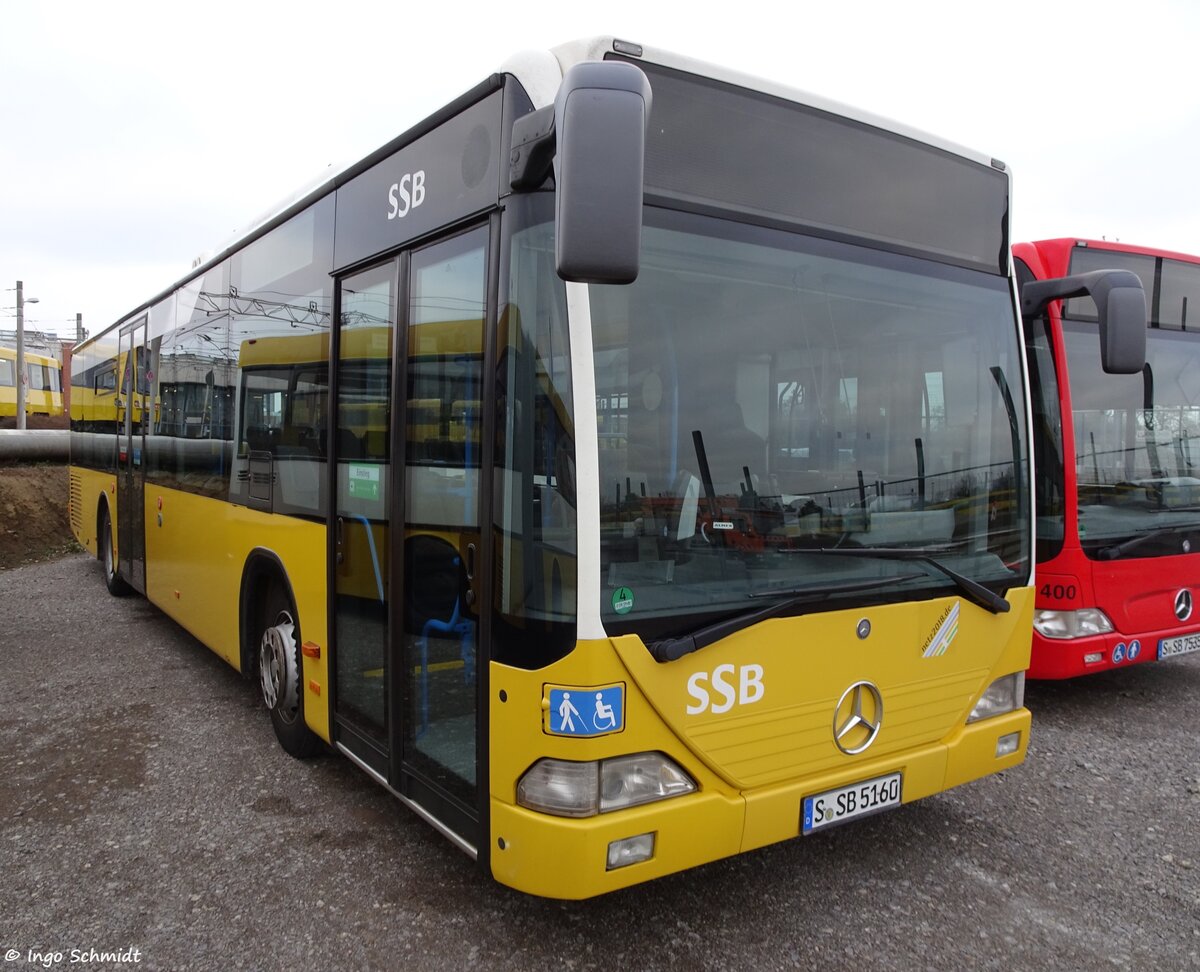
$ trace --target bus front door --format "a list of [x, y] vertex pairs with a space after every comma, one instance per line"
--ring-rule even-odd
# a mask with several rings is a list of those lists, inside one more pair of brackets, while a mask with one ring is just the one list
[[478, 845], [480, 805], [477, 735], [479, 731], [478, 612], [482, 599], [476, 581], [480, 536], [480, 408], [488, 232], [483, 226], [423, 247], [340, 281], [336, 350], [334, 459], [336, 500], [330, 539], [334, 622], [334, 728], [337, 745], [471, 853]]

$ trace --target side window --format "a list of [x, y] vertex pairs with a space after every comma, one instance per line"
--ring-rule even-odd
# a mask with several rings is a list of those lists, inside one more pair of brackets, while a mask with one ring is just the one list
[[[472, 588], [472, 553], [479, 545], [480, 438], [483, 337], [486, 301], [488, 228], [480, 227], [412, 252], [407, 317], [404, 580], [404, 633], [408, 652], [406, 698], [410, 699], [408, 754], [424, 775], [467, 801], [475, 789], [474, 730], [475, 705], [473, 679], [479, 600]], [[453, 688], [440, 690], [421, 673], [427, 659], [463, 668]]]
[[[411, 499], [421, 508], [437, 497], [436, 509], [414, 510], [411, 518], [418, 522], [476, 527], [473, 520], [480, 462], [481, 387], [486, 275], [487, 228], [481, 228], [413, 253], [408, 333], [406, 450], [410, 482], [419, 481], [430, 488], [414, 487]], [[457, 494], [460, 498], [446, 506], [447, 497]]]
[[234, 413], [230, 421], [233, 443], [229, 486], [231, 501], [290, 515], [323, 516], [326, 507], [324, 460], [329, 431], [328, 366], [332, 303], [333, 198], [330, 194], [232, 255], [228, 268], [229, 384], [234, 391]]
[[1161, 263], [1160, 287], [1153, 307], [1155, 322], [1161, 327], [1170, 329], [1187, 330], [1190, 324], [1193, 331], [1200, 316], [1200, 266], [1164, 258]]
[[242, 419], [238, 445], [238, 456], [245, 456], [250, 452], [274, 452], [279, 442], [284, 423], [284, 413], [287, 389], [287, 374], [270, 371], [258, 371], [243, 370], [244, 392], [241, 415]]
[[[494, 448], [497, 488], [494, 516], [496, 590], [493, 615], [493, 658], [532, 670], [570, 652], [576, 641], [576, 512], [573, 404], [565, 288], [555, 271], [553, 229], [544, 212], [530, 206], [530, 225], [514, 233], [505, 263], [498, 325], [495, 403], [488, 403], [497, 417]], [[599, 446], [606, 454], [623, 456], [628, 452], [628, 414], [633, 405], [627, 365], [602, 349], [597, 355], [597, 407]], [[654, 381], [644, 379], [633, 387], [640, 400]]]
[[94, 391], [97, 393], [113, 393], [116, 389], [116, 373], [115, 364], [109, 363], [102, 367], [96, 374], [94, 384]]

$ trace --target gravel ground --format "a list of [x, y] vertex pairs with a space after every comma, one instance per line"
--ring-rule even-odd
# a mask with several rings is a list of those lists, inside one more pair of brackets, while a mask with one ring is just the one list
[[1031, 685], [1026, 696], [1036, 721], [1029, 757], [1024, 766], [900, 810], [587, 902], [565, 903], [531, 898], [483, 879], [470, 861], [341, 758], [295, 762], [279, 749], [249, 684], [140, 598], [110, 599], [95, 561], [81, 554], [0, 573], [0, 656], [6, 680], [0, 700], [0, 954], [4, 968], [301, 969], [756, 969], [849, 966], [871, 969], [1200, 969], [1200, 752], [1196, 734], [1200, 655], [1068, 683]]

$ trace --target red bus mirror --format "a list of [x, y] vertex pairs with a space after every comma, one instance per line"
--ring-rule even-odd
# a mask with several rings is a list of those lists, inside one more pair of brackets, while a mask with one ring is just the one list
[[1090, 296], [1097, 305], [1103, 370], [1110, 374], [1139, 374], [1145, 366], [1146, 334], [1148, 319], [1145, 295], [1140, 279], [1134, 273], [1124, 270], [1099, 270], [1051, 280], [1027, 282], [1021, 289], [1021, 310], [1025, 319], [1041, 316], [1050, 301], [1071, 297]]

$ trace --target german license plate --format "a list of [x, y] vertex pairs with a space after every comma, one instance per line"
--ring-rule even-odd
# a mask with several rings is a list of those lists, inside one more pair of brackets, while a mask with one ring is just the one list
[[1200, 632], [1187, 635], [1160, 640], [1158, 646], [1158, 659], [1163, 659], [1193, 652], [1200, 651]]
[[802, 833], [806, 835], [829, 826], [898, 806], [901, 802], [901, 773], [893, 773], [810, 796], [804, 799], [802, 806]]

